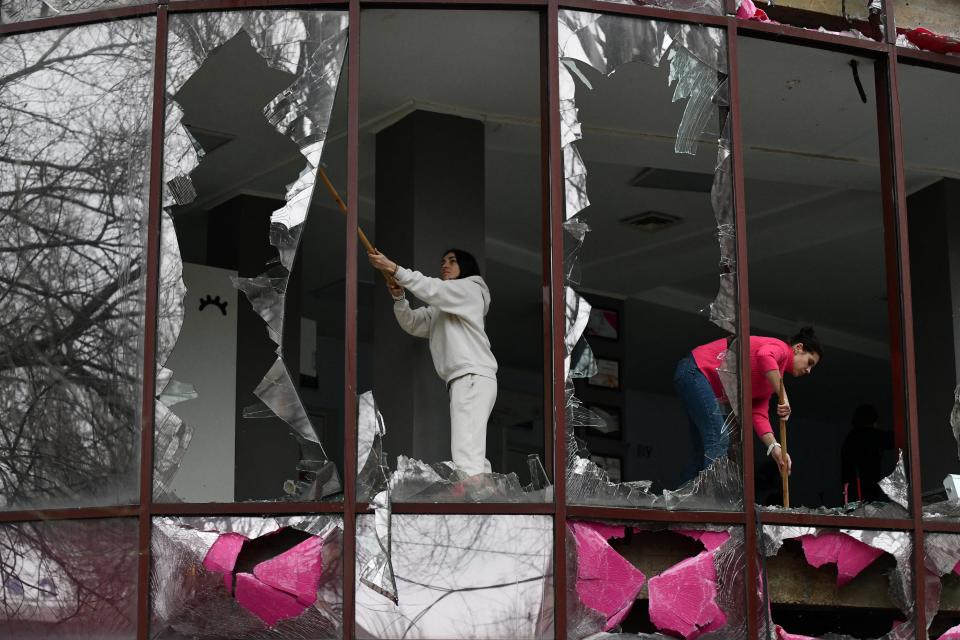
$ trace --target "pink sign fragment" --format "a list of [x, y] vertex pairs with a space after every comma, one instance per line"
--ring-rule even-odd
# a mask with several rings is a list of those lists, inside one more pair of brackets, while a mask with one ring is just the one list
[[672, 529], [672, 532], [689, 537], [700, 542], [707, 551], [713, 551], [728, 541], [730, 537], [729, 532], [723, 531], [709, 531], [685, 529]]
[[689, 558], [671, 567], [659, 575], [650, 579], [648, 587], [650, 620], [658, 629], [680, 635], [687, 640], [692, 640], [703, 634], [723, 627], [726, 623], [725, 615], [716, 603], [717, 591], [717, 578], [713, 551], [704, 551], [693, 558]]
[[920, 27], [908, 31], [904, 34], [907, 39], [921, 50], [925, 50], [940, 54], [960, 54], [960, 39], [953, 38], [937, 34], [925, 28]]
[[837, 586], [841, 587], [848, 583], [885, 552], [870, 546], [840, 532], [823, 532], [816, 536], [806, 535], [799, 537], [807, 561], [810, 565], [818, 568], [827, 563], [835, 563], [837, 567]]
[[321, 575], [322, 565], [321, 549], [323, 544], [318, 537], [311, 537], [287, 551], [273, 558], [260, 563], [254, 567], [253, 572], [255, 577], [265, 584], [291, 595], [304, 605], [310, 605], [315, 602]]
[[236, 577], [236, 599], [240, 605], [258, 617], [271, 627], [283, 620], [298, 616], [304, 612], [308, 606], [300, 602], [294, 597], [259, 581], [255, 576], [247, 573], [238, 573]]
[[249, 539], [240, 533], [227, 532], [220, 535], [208, 551], [203, 561], [203, 567], [210, 571], [223, 574], [223, 582], [228, 592], [232, 594], [233, 589], [232, 578], [232, 573], [238, 556], [244, 543]]
[[622, 537], [625, 533], [624, 528], [594, 523], [574, 522], [569, 525], [576, 543], [578, 567], [577, 571], [576, 590], [581, 601], [587, 606], [607, 616], [604, 632], [620, 623], [630, 610], [646, 579], [643, 573], [635, 567], [608, 544], [607, 539], [611, 537]]
[[960, 640], [960, 625], [951, 628], [947, 630], [944, 634], [940, 636], [938, 640]]

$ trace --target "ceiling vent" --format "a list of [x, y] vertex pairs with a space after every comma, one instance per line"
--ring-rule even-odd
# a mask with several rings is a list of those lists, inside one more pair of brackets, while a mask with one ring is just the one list
[[620, 220], [621, 223], [634, 229], [648, 233], [660, 232], [681, 222], [682, 218], [661, 212], [653, 211], [647, 211], [642, 213], [627, 217]]
[[630, 180], [629, 184], [634, 187], [680, 191], [710, 193], [714, 179], [714, 174], [709, 174], [647, 167], [640, 170], [635, 177]]

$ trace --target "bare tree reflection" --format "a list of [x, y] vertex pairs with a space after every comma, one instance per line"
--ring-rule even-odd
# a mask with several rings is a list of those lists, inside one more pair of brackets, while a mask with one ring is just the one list
[[[393, 515], [392, 555], [399, 593], [399, 607], [363, 585], [357, 588], [358, 637], [377, 638], [539, 638], [552, 633], [551, 601], [552, 519], [540, 516], [434, 516]], [[362, 566], [375, 550], [372, 517], [364, 516], [358, 519], [358, 566]]]
[[135, 628], [136, 590], [137, 526], [134, 520], [105, 520], [22, 523], [0, 526], [0, 629], [5, 637], [23, 638], [51, 633], [96, 632], [100, 635], [131, 634]]
[[137, 20], [8, 37], [0, 45], [0, 417], [0, 507], [123, 501], [135, 496], [140, 372], [139, 352], [142, 329], [142, 229], [151, 82], [153, 22]]

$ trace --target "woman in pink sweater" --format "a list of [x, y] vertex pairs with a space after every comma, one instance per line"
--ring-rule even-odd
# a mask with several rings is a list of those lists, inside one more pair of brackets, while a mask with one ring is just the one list
[[[729, 426], [726, 421], [732, 399], [727, 398], [719, 373], [727, 354], [727, 340], [721, 339], [695, 348], [678, 363], [674, 379], [674, 386], [684, 405], [690, 421], [694, 455], [684, 477], [689, 479], [727, 453], [729, 442]], [[789, 455], [784, 456], [771, 427], [769, 416], [769, 398], [777, 392], [782, 378], [787, 372], [797, 377], [809, 374], [821, 359], [822, 347], [812, 327], [804, 327], [788, 342], [775, 338], [750, 336], [750, 355], [753, 429], [765, 447], [766, 454], [774, 459], [778, 466], [789, 473], [792, 465]], [[788, 419], [792, 411], [788, 400], [777, 406], [777, 415]]]

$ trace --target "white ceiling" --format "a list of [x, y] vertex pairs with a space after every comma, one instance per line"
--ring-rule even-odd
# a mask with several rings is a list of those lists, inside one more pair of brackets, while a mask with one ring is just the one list
[[[879, 169], [872, 62], [859, 59], [859, 73], [869, 101], [864, 105], [855, 87], [848, 55], [741, 38], [742, 112], [748, 211], [751, 299], [757, 321], [771, 331], [786, 331], [800, 321], [813, 321], [864, 355], [885, 353], [886, 317]], [[503, 287], [537, 285], [539, 269], [541, 164], [539, 157], [539, 16], [529, 12], [372, 10], [363, 12], [361, 61], [361, 220], [373, 232], [375, 133], [415, 108], [460, 114], [486, 121], [487, 256], [504, 275]], [[593, 204], [582, 215], [593, 228], [583, 251], [584, 288], [698, 312], [716, 293], [718, 252], [709, 194], [630, 187], [628, 181], [645, 166], [712, 174], [717, 150], [707, 137], [696, 156], [675, 155], [672, 143], [684, 104], [672, 102], [666, 69], [631, 64], [606, 79], [581, 65], [595, 90], [578, 85], [577, 102], [585, 133], [579, 147], [589, 169], [588, 189]], [[960, 76], [906, 67], [901, 70], [909, 186], [919, 188], [942, 176], [960, 177], [960, 160], [954, 151], [960, 130], [955, 108], [960, 102]], [[304, 289], [311, 291], [334, 285], [343, 278], [343, 220], [322, 190], [318, 190], [304, 240], [309, 251]], [[346, 66], [324, 154], [332, 180], [345, 191]], [[269, 191], [277, 176], [244, 176], [242, 168], [226, 167], [212, 174], [201, 195]], [[649, 209], [682, 217], [676, 226], [652, 235], [626, 228], [618, 220]], [[228, 75], [237, 83], [233, 95], [243, 95], [244, 82], [263, 83], [252, 60]], [[257, 129], [242, 124], [228, 134], [241, 138], [258, 134]], [[215, 124], [218, 107], [213, 105], [209, 119]]]

